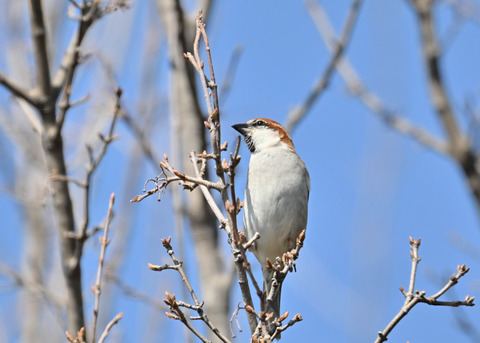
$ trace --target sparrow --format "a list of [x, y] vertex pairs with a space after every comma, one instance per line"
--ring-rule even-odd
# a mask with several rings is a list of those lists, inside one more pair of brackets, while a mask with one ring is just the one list
[[[243, 136], [251, 154], [245, 191], [244, 219], [244, 228], [246, 237], [250, 240], [258, 231], [260, 238], [254, 242], [251, 249], [261, 265], [264, 282], [264, 292], [270, 292], [274, 272], [267, 266], [267, 259], [274, 263], [276, 259], [294, 247], [298, 236], [307, 226], [308, 205], [310, 186], [310, 179], [308, 171], [304, 163], [297, 153], [291, 138], [287, 131], [278, 122], [264, 118], [256, 118], [241, 124], [231, 126]], [[281, 283], [272, 302], [266, 301], [266, 314], [273, 313], [272, 321], [280, 316]]]

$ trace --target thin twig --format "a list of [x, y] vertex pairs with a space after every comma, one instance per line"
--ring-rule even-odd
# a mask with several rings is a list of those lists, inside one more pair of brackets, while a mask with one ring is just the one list
[[[397, 112], [390, 109], [381, 101], [379, 97], [367, 89], [360, 79], [357, 73], [347, 57], [342, 56], [336, 65], [337, 70], [347, 86], [348, 90], [355, 96], [387, 125], [403, 134], [408, 136], [415, 140], [419, 143], [441, 154], [449, 154], [448, 146], [445, 142], [435, 137], [425, 130], [414, 125]], [[328, 16], [319, 2], [311, 0], [305, 0], [307, 9], [328, 50], [333, 53], [336, 48], [337, 36]]]
[[118, 314], [107, 324], [107, 325], [99, 340], [98, 339], [98, 343], [103, 343], [107, 337], [111, 329], [114, 325], [118, 323], [119, 320], [123, 317], [123, 313], [122, 312]]
[[[97, 272], [96, 281], [95, 285], [93, 289], [95, 296], [95, 300], [93, 312], [92, 335], [92, 342], [95, 342], [97, 320], [98, 316], [100, 295], [101, 291], [101, 277], [104, 263], [105, 255], [106, 248], [109, 242], [108, 235], [108, 231], [111, 219], [113, 206], [115, 197], [113, 192], [110, 197], [109, 205], [108, 209], [106, 222], [104, 228], [104, 233], [102, 238], [100, 236], [101, 248], [98, 267]], [[119, 313], [116, 318], [120, 315], [117, 321], [124, 315]], [[108, 334], [109, 326], [105, 330], [105, 335]], [[115, 321], [110, 327], [116, 323]]]
[[206, 339], [187, 319], [185, 315], [178, 305], [175, 295], [166, 292], [167, 299], [164, 300], [167, 305], [169, 306], [173, 313], [166, 312], [167, 317], [175, 320], [179, 320], [196, 336], [204, 343], [212, 343]]
[[51, 175], [50, 178], [53, 181], [58, 181], [69, 182], [74, 184], [81, 188], [85, 188], [86, 187], [86, 183], [83, 181], [64, 175], [54, 174], [56, 175]]
[[90, 190], [91, 180], [100, 163], [103, 159], [109, 146], [116, 138], [114, 135], [115, 126], [118, 118], [121, 107], [121, 101], [122, 89], [118, 88], [115, 95], [116, 97], [112, 120], [106, 137], [100, 134], [99, 137], [102, 143], [100, 150], [97, 156], [94, 159], [92, 150], [88, 149], [90, 163], [87, 167], [85, 178], [83, 182], [83, 220], [78, 231], [79, 243], [76, 252], [76, 258], [80, 260], [82, 253], [83, 244], [88, 238], [87, 231], [90, 220]]
[[272, 335], [272, 338], [274, 338], [284, 331], [298, 322], [302, 321], [303, 319], [301, 315], [300, 314], [296, 314], [286, 325], [279, 327], [277, 327], [275, 331]]
[[236, 74], [241, 56], [244, 50], [243, 46], [238, 45], [235, 48], [230, 58], [222, 85], [221, 85], [219, 93], [219, 98], [222, 98], [222, 103], [224, 106], [232, 87], [233, 81]]
[[31, 124], [35, 132], [39, 134], [40, 135], [44, 134], [43, 130], [44, 130], [39, 116], [34, 107], [29, 103], [23, 99], [21, 98], [17, 98], [16, 100], [19, 106], [22, 110], [28, 120]]
[[400, 286], [400, 290], [405, 297], [405, 303], [397, 314], [385, 328], [383, 331], [378, 332], [378, 336], [375, 343], [387, 342], [388, 336], [395, 327], [409, 312], [417, 303], [424, 303], [435, 306], [448, 306], [450, 307], [465, 306], [469, 307], [474, 305], [473, 300], [474, 302], [475, 297], [466, 296], [464, 301], [438, 301], [437, 299], [458, 282], [460, 278], [470, 270], [464, 265], [457, 267], [457, 273], [453, 275], [444, 287], [437, 293], [429, 297], [425, 297], [426, 292], [422, 291], [414, 290], [417, 266], [420, 259], [418, 255], [418, 250], [421, 242], [420, 238], [416, 241], [410, 237], [412, 265], [408, 293]]
[[290, 111], [287, 118], [285, 127], [290, 133], [298, 123], [307, 113], [312, 107], [316, 101], [327, 87], [338, 63], [344, 53], [352, 35], [354, 25], [358, 16], [359, 9], [362, 2], [362, 0], [353, 0], [346, 23], [342, 34], [340, 40], [336, 43], [336, 47], [326, 68], [321, 77], [315, 82], [315, 86], [308, 95], [304, 102]]
[[411, 248], [411, 252], [412, 266], [411, 270], [409, 286], [408, 291], [405, 302], [406, 303], [410, 300], [413, 295], [415, 288], [415, 283], [416, 275], [418, 264], [419, 263], [421, 259], [418, 255], [418, 251], [421, 241], [420, 237], [416, 242], [412, 237], [409, 237]]
[[[231, 227], [227, 225], [227, 221], [223, 214], [217, 205], [213, 197], [208, 190], [206, 186], [200, 184], [200, 188], [207, 202], [215, 215], [219, 221], [224, 227], [227, 233], [230, 233]], [[196, 176], [199, 178], [201, 177], [200, 172], [198, 168], [198, 160], [195, 152], [192, 152], [190, 155]]]
[[69, 45], [65, 52], [62, 60], [53, 80], [52, 85], [53, 90], [52, 95], [53, 100], [57, 101], [63, 91], [63, 93], [58, 103], [59, 110], [56, 120], [56, 131], [58, 136], [60, 134], [64, 123], [67, 112], [73, 105], [70, 101], [72, 90], [73, 79], [77, 68], [80, 62], [80, 48], [87, 32], [93, 24], [100, 16], [88, 16], [87, 13], [96, 13], [99, 11], [100, 1], [93, 1], [87, 5], [85, 2], [79, 8], [81, 12], [81, 18], [79, 21], [78, 26], [72, 37]]
[[123, 281], [119, 278], [118, 278], [109, 268], [105, 270], [105, 279], [107, 282], [111, 282], [117, 286], [123, 294], [144, 303], [145, 304], [154, 308], [159, 311], [165, 311], [166, 307], [164, 306], [163, 302], [161, 303], [147, 294], [137, 290]]
[[63, 300], [58, 298], [58, 294], [52, 292], [41, 283], [24, 277], [15, 270], [11, 268], [6, 264], [0, 263], [0, 273], [5, 275], [11, 277], [15, 285], [28, 291], [44, 299], [46, 303], [50, 305], [53, 309], [56, 315], [56, 319], [61, 327], [65, 326], [63, 315]]
[[167, 239], [162, 239], [162, 244], [165, 248], [170, 256], [175, 265], [171, 266], [169, 265], [161, 266], [154, 266], [150, 264], [149, 265], [150, 270], [161, 271], [167, 269], [175, 269], [180, 275], [189, 292], [194, 303], [193, 306], [182, 302], [176, 301], [175, 296], [170, 294], [167, 291], [167, 300], [165, 301], [182, 322], [196, 335], [201, 339], [197, 331], [193, 329], [181, 310], [178, 308], [181, 306], [195, 310], [201, 318], [214, 334], [223, 342], [230, 342], [218, 329], [211, 321], [203, 310], [203, 302], [200, 302], [183, 268], [183, 262], [176, 257], [172, 246], [171, 245], [171, 236]]

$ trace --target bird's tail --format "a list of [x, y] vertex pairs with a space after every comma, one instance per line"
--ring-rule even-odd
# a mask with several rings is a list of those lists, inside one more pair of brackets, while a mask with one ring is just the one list
[[[273, 315], [268, 321], [268, 329], [270, 334], [273, 334], [276, 328], [276, 326], [272, 324], [274, 320], [280, 317], [280, 311], [281, 293], [282, 283], [280, 283], [275, 291], [275, 293], [271, 301], [266, 299], [265, 310], [267, 314], [273, 313]], [[268, 298], [270, 292], [272, 287], [272, 280], [274, 272], [271, 270], [263, 267], [262, 273], [263, 271], [264, 283], [264, 290], [266, 293], [266, 298]], [[280, 333], [275, 337], [280, 340]]]

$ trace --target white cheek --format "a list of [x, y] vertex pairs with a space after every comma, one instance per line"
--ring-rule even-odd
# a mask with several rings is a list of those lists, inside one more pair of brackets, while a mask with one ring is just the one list
[[267, 129], [262, 130], [253, 134], [252, 133], [252, 138], [254, 145], [257, 150], [260, 150], [269, 147], [274, 146], [280, 142], [279, 134], [275, 131]]

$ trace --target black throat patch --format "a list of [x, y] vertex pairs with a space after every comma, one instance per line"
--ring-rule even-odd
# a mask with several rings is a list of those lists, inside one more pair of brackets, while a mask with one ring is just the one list
[[255, 152], [255, 148], [254, 144], [250, 135], [245, 135], [244, 138], [249, 150], [250, 150], [251, 153]]

